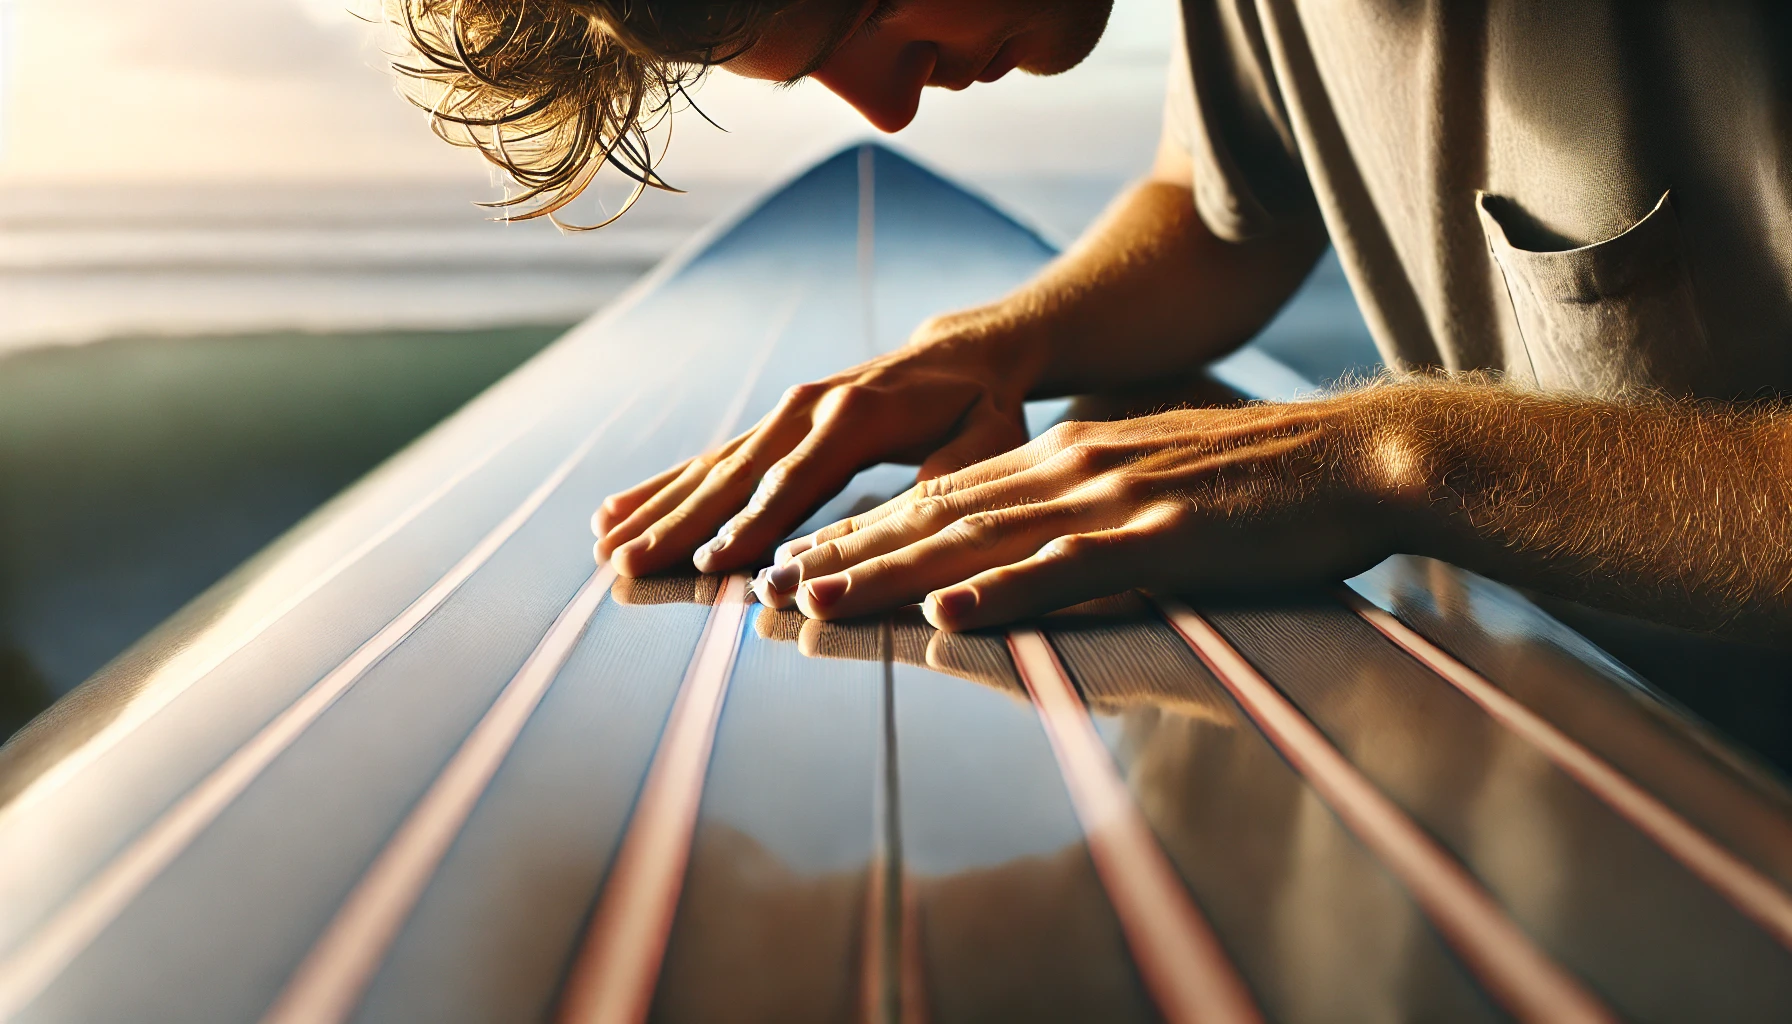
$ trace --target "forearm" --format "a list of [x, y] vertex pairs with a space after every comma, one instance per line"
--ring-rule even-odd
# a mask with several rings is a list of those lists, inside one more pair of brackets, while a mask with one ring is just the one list
[[1272, 318], [1301, 283], [1327, 243], [1318, 219], [1288, 225], [1276, 234], [1239, 244], [1220, 240], [1209, 231], [1194, 208], [1185, 155], [1162, 154], [1152, 176], [1126, 191], [1082, 238], [1034, 279], [994, 304], [941, 318], [921, 334], [985, 348], [1032, 397], [1120, 390], [1193, 371], [1244, 343]]
[[1792, 414], [1783, 407], [1740, 407], [1665, 401], [1624, 404], [1520, 393], [1489, 385], [1416, 383], [1381, 389], [1384, 429], [1365, 440], [1369, 471], [1385, 488], [1422, 499], [1418, 533], [1429, 553], [1498, 578], [1580, 601], [1693, 628], [1782, 643], [1792, 632]]

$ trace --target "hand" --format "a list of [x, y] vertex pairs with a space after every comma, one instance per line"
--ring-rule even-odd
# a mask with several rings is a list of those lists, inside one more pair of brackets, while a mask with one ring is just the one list
[[931, 321], [906, 348], [818, 382], [793, 387], [763, 420], [719, 449], [691, 459], [631, 489], [609, 497], [593, 517], [597, 560], [612, 559], [619, 573], [631, 577], [668, 570], [690, 558], [701, 572], [720, 573], [740, 568], [766, 552], [862, 468], [882, 462], [918, 464], [924, 481], [1010, 449], [1027, 441], [1022, 408], [1028, 384], [1026, 349], [992, 328], [993, 313], [974, 311]]
[[795, 605], [811, 617], [836, 620], [921, 601], [926, 618], [941, 630], [962, 630], [1013, 621], [1129, 589], [1260, 591], [1294, 583], [1334, 581], [1362, 571], [1391, 552], [1412, 496], [1412, 469], [1372, 392], [1319, 401], [1227, 409], [1188, 409], [1108, 423], [1064, 423], [1020, 449], [922, 483], [875, 510], [787, 543], [755, 584], [761, 601], [774, 608]]

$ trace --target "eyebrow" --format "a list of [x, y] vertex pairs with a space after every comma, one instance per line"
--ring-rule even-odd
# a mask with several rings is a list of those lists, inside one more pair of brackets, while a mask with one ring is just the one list
[[863, 0], [847, 7], [845, 13], [828, 31], [799, 71], [785, 80], [780, 84], [793, 85], [817, 72], [831, 59], [834, 54], [856, 31], [870, 9], [874, 9], [876, 0]]

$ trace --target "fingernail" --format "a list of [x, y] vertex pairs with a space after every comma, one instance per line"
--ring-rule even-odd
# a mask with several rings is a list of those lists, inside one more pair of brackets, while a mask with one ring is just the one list
[[733, 537], [731, 533], [720, 533], [708, 542], [700, 549], [699, 554], [714, 555], [723, 551], [732, 544]]
[[626, 559], [643, 555], [651, 548], [651, 540], [645, 536], [631, 540], [614, 550], [612, 557], [616, 559]]
[[785, 561], [766, 570], [765, 578], [772, 588], [779, 591], [789, 591], [795, 588], [802, 578], [802, 572], [800, 564], [794, 561]]
[[822, 577], [805, 584], [805, 590], [811, 604], [823, 608], [835, 605], [850, 587], [850, 578], [843, 573]]
[[775, 553], [775, 562], [783, 563], [809, 550], [815, 546], [815, 542], [811, 537], [795, 538], [779, 546]]
[[968, 586], [949, 590], [937, 591], [929, 595], [927, 602], [932, 608], [923, 610], [934, 612], [926, 616], [931, 621], [940, 618], [951, 620], [959, 619], [976, 608], [979, 600], [977, 592]]

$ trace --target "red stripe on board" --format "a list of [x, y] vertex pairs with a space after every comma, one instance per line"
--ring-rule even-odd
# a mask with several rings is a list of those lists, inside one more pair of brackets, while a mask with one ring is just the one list
[[930, 1018], [923, 965], [917, 895], [913, 877], [904, 872], [898, 882], [901, 919], [899, 931], [898, 976], [900, 1011], [898, 1024], [928, 1024]]
[[1169, 862], [1138, 809], [1061, 663], [1043, 635], [1033, 628], [1012, 631], [1007, 639], [1015, 664], [1035, 704], [1086, 836], [1092, 860], [1115, 910], [1144, 983], [1168, 1022], [1255, 1022], [1261, 1019], [1253, 998]]
[[1617, 1019], [1598, 997], [1536, 947], [1467, 870], [1368, 780], [1324, 736], [1317, 727], [1260, 674], [1204, 619], [1180, 603], [1159, 601], [1164, 616], [1281, 753], [1363, 843], [1399, 878], [1437, 929], [1494, 998], [1519, 1020], [1539, 1022], [1609, 1022]]
[[1464, 693], [1498, 722], [1526, 741], [1643, 833], [1788, 949], [1792, 949], [1792, 897], [1760, 872], [1696, 828], [1653, 795], [1511, 696], [1406, 626], [1389, 613], [1348, 590], [1340, 595], [1343, 602], [1399, 647]]
[[578, 642], [617, 574], [608, 565], [598, 568], [566, 606], [341, 907], [264, 1019], [271, 1024], [320, 1024], [344, 1020], [353, 1012], [391, 945], [474, 808]]
[[867, 874], [864, 922], [861, 932], [860, 999], [860, 1024], [888, 1024], [888, 1018], [892, 1016], [887, 1005], [885, 961], [886, 909], [889, 868], [885, 857], [879, 855], [872, 860]]
[[646, 1019], [681, 892], [718, 719], [738, 649], [746, 608], [748, 577], [734, 574], [724, 581], [676, 699], [626, 833], [563, 994], [559, 1019], [570, 1024], [635, 1024]]
[[[903, 872], [899, 878], [889, 878], [892, 871], [889, 861], [880, 855], [870, 867], [862, 943], [860, 1008], [859, 1019], [863, 1024], [928, 1024], [929, 1017], [921, 953], [916, 895], [912, 878]], [[886, 949], [891, 937], [890, 914], [896, 915], [894, 951]], [[893, 902], [889, 889], [896, 889]]]

